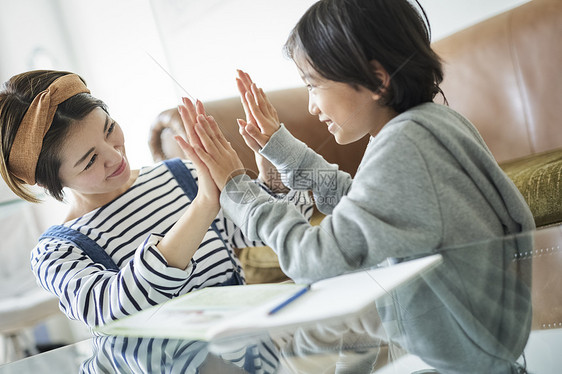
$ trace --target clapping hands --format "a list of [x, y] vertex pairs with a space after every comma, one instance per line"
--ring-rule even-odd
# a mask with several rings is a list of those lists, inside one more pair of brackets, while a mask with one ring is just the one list
[[[232, 177], [245, 172], [244, 166], [232, 146], [226, 139], [213, 117], [206, 114], [203, 104], [199, 101], [195, 103], [184, 97], [183, 102], [178, 108], [187, 136], [187, 140], [180, 137], [175, 138], [188, 157], [192, 160], [200, 175], [200, 188], [205, 188], [207, 194], [212, 196], [212, 189], [207, 186], [212, 181], [218, 190], [222, 190], [226, 184]], [[239, 130], [246, 143], [254, 151], [256, 162], [263, 180], [266, 175], [269, 182], [277, 177], [277, 169], [259, 153], [260, 149], [266, 145], [273, 133], [279, 129], [280, 123], [276, 111], [263, 91], [254, 84], [248, 74], [238, 70], [237, 85], [246, 116], [246, 120], [238, 119]]]

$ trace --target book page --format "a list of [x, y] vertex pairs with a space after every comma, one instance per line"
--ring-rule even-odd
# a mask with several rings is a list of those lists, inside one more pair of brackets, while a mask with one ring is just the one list
[[214, 326], [223, 321], [228, 321], [238, 314], [270, 301], [282, 300], [303, 287], [299, 285], [285, 283], [283, 284], [269, 284], [217, 287], [209, 287], [180, 296], [167, 302], [145, 310], [97, 329], [98, 332], [115, 335], [161, 337], [166, 338], [188, 338], [198, 340], [210, 340], [209, 332]]

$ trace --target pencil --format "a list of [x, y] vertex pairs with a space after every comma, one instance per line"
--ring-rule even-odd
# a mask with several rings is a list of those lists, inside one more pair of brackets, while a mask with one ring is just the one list
[[310, 285], [307, 285], [306, 287], [300, 290], [285, 300], [275, 307], [271, 309], [268, 313], [268, 315], [271, 315], [277, 312], [298, 298], [303, 295], [308, 291], [310, 290]]

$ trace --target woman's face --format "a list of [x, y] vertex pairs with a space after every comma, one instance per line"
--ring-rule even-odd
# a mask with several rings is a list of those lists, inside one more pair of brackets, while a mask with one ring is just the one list
[[340, 144], [349, 144], [362, 138], [368, 134], [375, 136], [389, 119], [388, 114], [388, 108], [381, 106], [378, 102], [380, 96], [361, 86], [356, 88], [348, 84], [329, 80], [319, 75], [304, 58], [300, 58], [297, 62], [301, 77], [309, 90], [309, 103], [308, 108], [310, 113], [319, 117], [320, 121], [326, 123], [329, 131], [335, 138], [336, 142]]
[[67, 187], [80, 194], [87, 195], [100, 195], [124, 190], [131, 175], [130, 167], [125, 152], [123, 132], [117, 123], [104, 111], [100, 108], [96, 108], [82, 120], [76, 122], [71, 128], [61, 150], [61, 167], [59, 173], [63, 186]]

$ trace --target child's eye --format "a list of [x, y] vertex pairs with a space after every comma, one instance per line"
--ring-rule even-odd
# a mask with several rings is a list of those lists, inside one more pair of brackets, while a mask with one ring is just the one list
[[94, 154], [84, 169], [84, 170], [88, 170], [95, 162], [97, 158], [97, 154]]
[[307, 84], [306, 87], [308, 91], [311, 91], [313, 88], [314, 87], [310, 84]]

